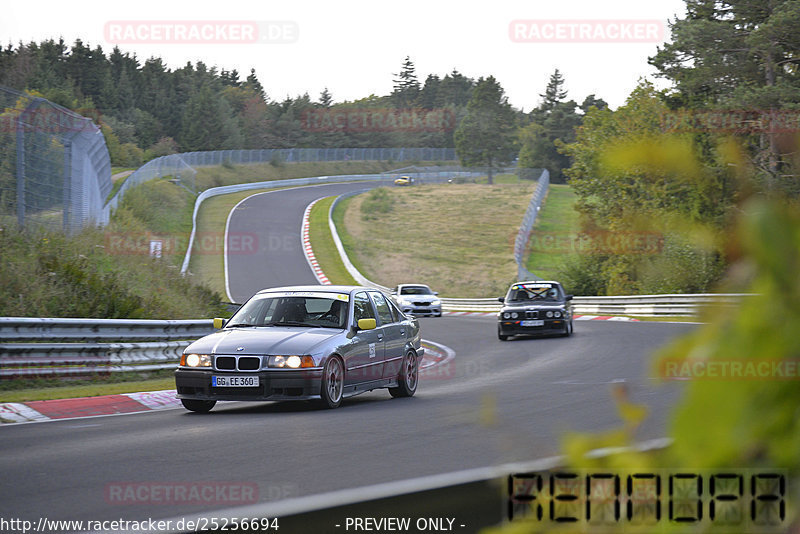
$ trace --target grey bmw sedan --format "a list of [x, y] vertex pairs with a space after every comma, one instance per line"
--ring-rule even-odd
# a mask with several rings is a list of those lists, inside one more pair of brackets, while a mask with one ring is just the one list
[[250, 299], [227, 321], [214, 320], [221, 330], [195, 341], [185, 349], [175, 374], [177, 395], [186, 409], [197, 412], [209, 412], [217, 401], [258, 401], [318, 399], [324, 407], [337, 408], [344, 398], [380, 388], [387, 388], [393, 397], [410, 397], [417, 391], [419, 362], [423, 355], [418, 319], [407, 316], [388, 298], [376, 289], [356, 286], [293, 286], [261, 290]]

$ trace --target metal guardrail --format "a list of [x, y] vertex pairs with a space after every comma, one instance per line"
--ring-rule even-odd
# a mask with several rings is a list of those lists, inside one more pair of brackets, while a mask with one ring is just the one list
[[2, 317], [0, 321], [0, 378], [41, 377], [89, 375], [133, 371], [150, 371], [174, 368], [183, 350], [194, 340], [214, 331], [212, 320], [136, 320], [114, 319], [28, 318]]
[[[193, 340], [214, 332], [212, 320], [147, 320], [2, 317], [0, 321], [0, 378], [43, 376], [66, 376], [135, 371], [149, 371], [173, 368], [187, 345]], [[576, 297], [572, 300], [574, 312], [581, 314], [648, 316], [696, 316], [704, 306], [715, 305], [732, 306], [752, 294], [674, 294], [669, 295], [617, 296], [598, 296]], [[501, 306], [496, 298], [442, 298], [444, 311], [464, 311], [497, 312]], [[386, 291], [382, 286], [369, 284]]]
[[[703, 307], [713, 305], [735, 305], [751, 294], [667, 294], [663, 295], [611, 296], [576, 296], [572, 301], [574, 313], [584, 314], [648, 316], [697, 316]], [[443, 309], [447, 311], [474, 311], [491, 312], [500, 311], [501, 305], [496, 298], [442, 298]]]
[[514, 248], [514, 257], [518, 267], [518, 280], [532, 280], [539, 279], [538, 277], [526, 269], [524, 265], [526, 260], [525, 253], [532, 229], [534, 225], [543, 201], [549, 188], [549, 171], [543, 168], [538, 182], [515, 239]]
[[15, 341], [50, 341], [91, 342], [112, 341], [137, 342], [149, 340], [159, 341], [195, 339], [214, 331], [211, 319], [195, 320], [172, 320], [49, 318], [0, 317], [0, 342]]

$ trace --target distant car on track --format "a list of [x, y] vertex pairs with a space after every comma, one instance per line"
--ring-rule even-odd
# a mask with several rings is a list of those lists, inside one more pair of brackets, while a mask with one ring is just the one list
[[319, 399], [324, 407], [337, 408], [344, 398], [380, 388], [388, 388], [392, 397], [411, 397], [417, 390], [419, 362], [423, 355], [418, 320], [404, 314], [390, 299], [375, 289], [356, 286], [293, 286], [262, 290], [252, 297], [226, 322], [215, 318], [215, 325], [222, 330], [194, 342], [185, 349], [175, 374], [177, 395], [186, 409], [197, 412], [209, 412], [217, 401], [259, 401]]
[[560, 283], [553, 281], [526, 281], [512, 284], [505, 297], [497, 299], [504, 304], [498, 315], [498, 337], [502, 342], [515, 335], [533, 335], [559, 333], [565, 336], [571, 335], [573, 331], [573, 323], [571, 302], [573, 295], [566, 295]]
[[394, 184], [400, 186], [405, 186], [414, 185], [415, 181], [416, 180], [412, 177], [406, 176], [402, 176], [394, 180]]
[[440, 317], [442, 314], [442, 305], [437, 292], [432, 291], [430, 287], [424, 284], [401, 284], [392, 290], [393, 297], [403, 312], [417, 316], [431, 316]]

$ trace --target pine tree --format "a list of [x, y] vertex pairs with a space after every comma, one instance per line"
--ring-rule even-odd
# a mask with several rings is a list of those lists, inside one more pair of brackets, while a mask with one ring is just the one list
[[492, 167], [497, 163], [510, 161], [515, 152], [515, 142], [516, 116], [504, 93], [503, 89], [492, 75], [485, 79], [480, 77], [467, 107], [467, 113], [454, 134], [456, 150], [464, 166], [483, 165], [488, 166], [488, 182], [493, 184]]
[[408, 55], [403, 62], [401, 72], [395, 75], [393, 91], [391, 95], [398, 109], [413, 107], [420, 90], [420, 85], [415, 72], [415, 66]]
[[255, 73], [255, 69], [252, 67], [250, 73], [246, 79], [245, 86], [251, 89], [263, 99], [266, 101], [267, 97], [266, 93], [262, 85], [259, 81]]
[[539, 108], [545, 111], [550, 111], [554, 109], [562, 102], [566, 99], [567, 91], [563, 88], [565, 81], [559, 70], [555, 69], [554, 73], [550, 77], [549, 81], [544, 94], [538, 95], [543, 98], [543, 102], [540, 104]]
[[319, 102], [321, 106], [325, 108], [329, 108], [333, 103], [333, 99], [331, 93], [326, 86], [320, 94]]

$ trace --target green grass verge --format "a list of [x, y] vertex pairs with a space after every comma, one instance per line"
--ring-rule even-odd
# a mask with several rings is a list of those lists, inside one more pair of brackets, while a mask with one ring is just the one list
[[197, 215], [196, 242], [189, 264], [189, 270], [196, 280], [222, 295], [227, 299], [224, 274], [224, 249], [223, 245], [225, 228], [228, 215], [235, 205], [249, 196], [280, 188], [265, 188], [251, 190], [212, 197], [203, 202]]
[[66, 383], [60, 383], [49, 386], [32, 385], [27, 387], [0, 390], [0, 402], [27, 402], [31, 401], [87, 397], [137, 392], [166, 390], [175, 388], [175, 382], [171, 371], [165, 371], [157, 378], [116, 381], [105, 379], [97, 379], [91, 382], [74, 384]]
[[[365, 266], [360, 262], [359, 258], [354, 256], [351, 252], [357, 249], [357, 240], [350, 235], [344, 222], [344, 217], [355, 197], [350, 196], [341, 200], [334, 209], [332, 216], [333, 221], [337, 229], [338, 234], [343, 247], [348, 254], [350, 261], [357, 270], [366, 276]], [[320, 263], [324, 271], [327, 267], [324, 264]]]
[[[497, 174], [493, 176], [493, 184], [511, 184], [528, 183], [532, 182], [529, 180], [520, 180], [516, 174]], [[475, 183], [482, 184], [488, 184], [488, 175], [483, 176], [477, 177], [476, 176]]]
[[331, 283], [337, 285], [359, 285], [356, 281], [348, 272], [337, 250], [329, 227], [328, 218], [330, 207], [336, 197], [332, 196], [320, 200], [313, 206], [309, 215], [309, 224], [310, 238], [314, 254], [323, 271]]
[[488, 185], [465, 184], [420, 185], [411, 187], [384, 187], [348, 199], [334, 212], [334, 220], [350, 259], [367, 278], [388, 287], [410, 282], [426, 283], [445, 297], [483, 297], [503, 294], [510, 283], [516, 280], [516, 265], [513, 258], [513, 240], [535, 187], [534, 181], [525, 183]]
[[580, 231], [579, 213], [573, 208], [577, 198], [570, 186], [563, 184], [551, 184], [545, 201], [539, 213], [528, 244], [528, 254], [526, 264], [527, 269], [543, 279], [559, 279], [561, 269], [565, 261], [576, 253], [567, 244], [571, 242]]

